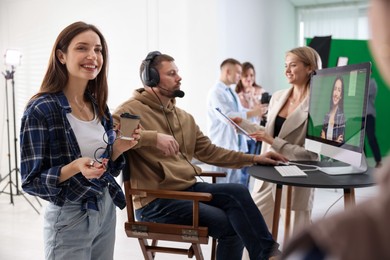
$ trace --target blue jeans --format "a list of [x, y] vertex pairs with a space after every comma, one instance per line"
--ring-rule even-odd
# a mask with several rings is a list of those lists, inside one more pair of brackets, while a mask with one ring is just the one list
[[116, 208], [110, 196], [107, 188], [105, 188], [104, 196], [98, 198], [98, 203], [99, 211], [89, 209], [85, 210], [81, 210], [81, 203], [71, 202], [67, 202], [64, 206], [60, 207], [50, 203], [46, 208], [44, 219], [44, 231], [45, 259], [50, 260], [66, 260], [70, 259], [97, 260], [113, 260], [115, 238], [116, 216]]
[[[248, 151], [247, 154], [256, 154], [256, 155], [260, 154], [261, 150], [261, 146], [262, 144], [261, 142], [257, 142], [253, 140], [247, 140]], [[249, 187], [249, 180], [250, 176], [248, 172], [248, 167], [245, 167], [241, 169], [242, 173], [241, 178], [240, 184], [241, 183]]]
[[[267, 227], [261, 214], [250, 195], [249, 191], [244, 185], [232, 183], [214, 184], [200, 182], [193, 185], [186, 191], [212, 193], [213, 199], [209, 202], [204, 202], [199, 204], [199, 211], [200, 225], [208, 227], [209, 235], [218, 239], [217, 254], [217, 260], [241, 260], [244, 245], [246, 247], [252, 260], [259, 259], [268, 259], [277, 249], [279, 245], [274, 241]], [[140, 209], [136, 210], [137, 218], [143, 221], [166, 223], [173, 223], [187, 225], [192, 225], [192, 201], [163, 199], [157, 199]]]
[[222, 167], [212, 166], [211, 169], [211, 171], [222, 172], [226, 172], [226, 177], [221, 177], [217, 178], [217, 183], [237, 183], [245, 185], [247, 185], [246, 177], [245, 177], [243, 172], [242, 169], [238, 169], [226, 168]]

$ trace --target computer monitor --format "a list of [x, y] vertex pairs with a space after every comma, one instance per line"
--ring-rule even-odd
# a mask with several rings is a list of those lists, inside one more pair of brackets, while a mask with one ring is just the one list
[[365, 128], [367, 105], [369, 81], [371, 66], [370, 62], [355, 64], [319, 70], [312, 76], [310, 86], [310, 94], [308, 124], [305, 142], [305, 149], [312, 151], [339, 161], [343, 162], [348, 166], [336, 167], [320, 167], [320, 170], [329, 174], [348, 174], [365, 172], [367, 169], [367, 164], [364, 152]]

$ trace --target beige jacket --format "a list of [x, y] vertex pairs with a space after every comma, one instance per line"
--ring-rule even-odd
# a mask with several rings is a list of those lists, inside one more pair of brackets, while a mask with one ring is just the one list
[[[308, 119], [308, 114], [309, 100], [308, 96], [285, 121], [278, 136], [275, 139], [272, 145], [265, 142], [262, 143], [262, 153], [269, 151], [274, 151], [282, 154], [290, 160], [318, 160], [318, 155], [304, 149], [304, 144]], [[268, 134], [272, 136], [274, 135], [275, 122], [277, 116], [289, 97], [292, 88], [276, 91], [270, 101], [267, 119], [267, 123], [265, 130]], [[312, 209], [314, 194], [314, 189], [306, 188], [293, 188], [292, 199], [292, 210], [308, 210]], [[259, 180], [256, 180], [253, 193], [259, 192], [264, 182]], [[248, 132], [252, 132], [256, 129], [249, 127], [247, 120], [241, 124], [243, 128], [248, 130]], [[285, 195], [282, 199], [282, 206], [285, 207]], [[283, 192], [284, 195], [287, 192]]]

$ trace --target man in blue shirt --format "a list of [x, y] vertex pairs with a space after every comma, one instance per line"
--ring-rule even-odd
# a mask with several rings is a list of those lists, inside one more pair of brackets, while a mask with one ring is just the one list
[[[228, 58], [221, 63], [220, 67], [221, 71], [220, 78], [208, 94], [208, 99], [207, 103], [208, 109], [208, 115], [207, 119], [208, 129], [208, 135], [214, 144], [227, 149], [236, 151], [247, 152], [248, 148], [245, 136], [238, 133], [233, 125], [230, 124], [227, 119], [220, 115], [215, 108], [219, 108], [221, 112], [231, 118], [238, 117], [246, 119], [250, 117], [258, 116], [262, 114], [262, 110], [260, 108], [252, 110], [246, 110], [241, 104], [238, 95], [232, 90], [231, 85], [234, 85], [238, 83], [240, 79], [242, 70], [240, 62], [232, 58]], [[240, 169], [230, 169], [214, 166], [212, 166], [212, 170], [219, 171], [223, 171], [227, 173], [227, 178], [218, 178], [218, 182], [237, 183], [241, 183], [247, 186], [249, 176]]]

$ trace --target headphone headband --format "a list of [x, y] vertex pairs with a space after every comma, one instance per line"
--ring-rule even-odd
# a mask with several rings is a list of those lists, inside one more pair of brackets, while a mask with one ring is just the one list
[[151, 53], [150, 51], [145, 59], [145, 61], [149, 61], [152, 62], [156, 56], [158, 56], [162, 54], [158, 51], [152, 51]]

